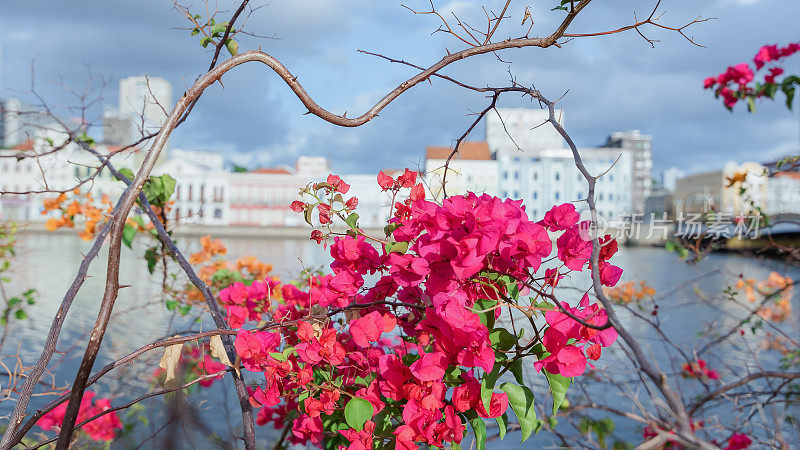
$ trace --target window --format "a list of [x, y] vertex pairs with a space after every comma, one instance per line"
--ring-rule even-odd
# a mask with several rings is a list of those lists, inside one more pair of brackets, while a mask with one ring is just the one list
[[218, 218], [216, 219], [222, 218], [222, 211], [220, 208], [216, 208], [214, 211], [214, 218]]
[[532, 175], [532, 179], [535, 181], [538, 180], [538, 172], [534, 171]]
[[514, 199], [518, 199], [519, 197], [519, 193], [518, 191], [514, 191], [513, 196]]
[[560, 196], [560, 194], [557, 190], [554, 195], [554, 198], [555, 200], [559, 200]]
[[559, 181], [560, 179], [560, 173], [555, 171], [554, 176], [555, 181]]
[[509, 177], [509, 173], [508, 171], [504, 171], [503, 177], [504, 179], [508, 179]]
[[519, 172], [514, 172], [514, 180], [518, 180], [519, 178]]
[[181, 185], [177, 185], [176, 188], [176, 200], [180, 200], [181, 194]]
[[187, 200], [190, 201], [194, 200], [193, 199], [193, 191], [191, 183], [188, 187], [188, 196]]
[[532, 196], [533, 199], [538, 199], [538, 193], [537, 191], [533, 191]]

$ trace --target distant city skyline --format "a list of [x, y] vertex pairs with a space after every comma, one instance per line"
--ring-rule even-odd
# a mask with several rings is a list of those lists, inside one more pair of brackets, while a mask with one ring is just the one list
[[[491, 56], [448, 68], [448, 74], [472, 83], [508, 84], [509, 69], [519, 82], [533, 84], [554, 99], [568, 91], [561, 104], [570, 118], [567, 128], [581, 147], [596, 146], [609, 130], [639, 129], [654, 137], [653, 162], [656, 173], [674, 165], [692, 173], [711, 165], [720, 166], [728, 160], [768, 160], [798, 150], [800, 139], [797, 113], [789, 113], [782, 103], [761, 102], [755, 115], [739, 110], [730, 115], [701, 85], [704, 77], [751, 58], [761, 44], [798, 40], [794, 18], [800, 16], [800, 4], [781, 4], [781, 14], [776, 14], [774, 0], [718, 0], [700, 3], [687, 0], [662, 1], [663, 22], [680, 25], [701, 15], [718, 19], [691, 27], [691, 36], [708, 48], [695, 47], [676, 34], [649, 30], [650, 36], [660, 41], [653, 50], [634, 32], [609, 37], [573, 40], [562, 49], [503, 52], [504, 63]], [[243, 66], [219, 85], [212, 86], [187, 123], [176, 132], [170, 146], [218, 151], [231, 161], [252, 166], [289, 164], [299, 155], [323, 154], [350, 172], [421, 164], [421, 149], [429, 145], [450, 146], [471, 122], [469, 114], [485, 107], [486, 99], [437, 80], [408, 92], [363, 129], [340, 129], [308, 116], [286, 87], [264, 67]], [[14, 2], [0, 5], [0, 22], [9, 32], [0, 38], [2, 50], [0, 98], [17, 97], [32, 103], [24, 93], [30, 86], [30, 62], [35, 56], [37, 87], [53, 106], [74, 105], [74, 101], [56, 82], [60, 76], [69, 87], [82, 87], [87, 79], [86, 62], [95, 74], [111, 78], [105, 104], [115, 104], [115, 85], [121, 78], [146, 73], [170, 81], [175, 98], [207, 67], [211, 54], [183, 29], [184, 21], [168, 2], [153, 0], [116, 4], [88, 1], [91, 16], [54, 0], [47, 0], [36, 10]], [[249, 19], [247, 29], [262, 35], [275, 35], [282, 40], [242, 39], [240, 49], [261, 47], [288, 65], [319, 103], [337, 112], [359, 113], [413, 73], [411, 69], [358, 53], [357, 49], [374, 50], [426, 66], [459, 44], [441, 33], [430, 35], [437, 25], [430, 17], [414, 16], [394, 2], [335, 2], [331, 0], [277, 0]], [[592, 6], [573, 28], [581, 32], [626, 25], [635, 13], [646, 14], [655, 2], [625, 1]], [[457, 6], [462, 17], [479, 19], [482, 14], [477, 4], [435, 2], [444, 12]], [[536, 28], [542, 34], [558, 17], [543, 8], [536, 11]], [[537, 106], [509, 95], [500, 101], [503, 107]], [[469, 139], [483, 141], [485, 132], [481, 124]], [[505, 36], [518, 32], [512, 21], [500, 32]], [[84, 23], [81, 33], [74, 33], [74, 23]], [[219, 9], [230, 8], [233, 2], [220, 2]], [[498, 1], [489, 0], [486, 8], [496, 8]], [[428, 6], [421, 0], [409, 6]], [[797, 67], [797, 56], [787, 63]]]

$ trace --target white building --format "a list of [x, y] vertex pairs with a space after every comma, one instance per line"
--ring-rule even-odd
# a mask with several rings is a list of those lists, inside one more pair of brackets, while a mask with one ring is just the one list
[[[499, 108], [488, 113], [486, 117], [486, 140], [492, 153], [517, 152], [521, 149], [529, 154], [542, 150], [549, 149], [564, 148], [565, 144], [563, 139], [553, 126], [546, 122], [549, 117], [549, 111], [545, 109], [515, 108]], [[562, 110], [556, 110], [555, 112], [562, 125], [564, 124]]]
[[377, 182], [377, 178], [376, 174], [345, 174], [340, 177], [351, 186], [347, 194], [343, 196], [346, 200], [354, 197], [358, 198], [358, 205], [356, 211], [359, 216], [358, 225], [363, 228], [383, 228], [387, 223], [390, 214], [392, 203], [391, 196], [381, 190]]
[[663, 171], [662, 176], [661, 184], [662, 184], [661, 188], [672, 193], [675, 189], [676, 181], [681, 178], [685, 177], [686, 175], [685, 171], [673, 166], [674, 167], [670, 167]]
[[633, 182], [632, 207], [634, 212], [643, 213], [645, 206], [645, 199], [649, 196], [652, 189], [652, 136], [641, 134], [639, 130], [632, 130], [624, 132], [617, 132], [613, 133], [607, 138], [606, 147], [623, 149], [627, 152], [632, 154], [632, 164], [629, 168]]
[[227, 225], [230, 220], [230, 194], [229, 173], [224, 170], [224, 160], [222, 155], [212, 152], [192, 151], [176, 149], [170, 151], [170, 158], [154, 170], [154, 175], [168, 174], [176, 180], [175, 192], [173, 198], [175, 202], [171, 211], [172, 219], [180, 223], [202, 225]]
[[[28, 157], [18, 160], [14, 158], [0, 158], [0, 191], [9, 191], [0, 197], [0, 220], [11, 220], [23, 222], [33, 222], [46, 221], [51, 215], [42, 215], [44, 198], [57, 197], [57, 193], [39, 191], [56, 191], [67, 190], [79, 185], [82, 180], [92, 179], [78, 187], [82, 193], [90, 192], [97, 201], [105, 194], [115, 202], [125, 188], [106, 167], [96, 174], [97, 169], [100, 165], [99, 160], [93, 155], [80, 149], [76, 144], [69, 144], [63, 149], [53, 153], [45, 154], [51, 147], [42, 136], [34, 140], [29, 140], [17, 145], [12, 149], [0, 150], [0, 154], [7, 155], [24, 154], [28, 155], [43, 154], [38, 157]], [[138, 167], [139, 149], [133, 148], [115, 155], [112, 161], [117, 169]], [[96, 150], [102, 154], [118, 152], [119, 148], [97, 145]]]
[[49, 136], [62, 129], [57, 120], [44, 110], [28, 104], [18, 99], [9, 98], [0, 101], [0, 148], [11, 148], [26, 141], [45, 135]]
[[[522, 199], [531, 219], [538, 220], [555, 204], [574, 202], [579, 212], [587, 210], [586, 202], [579, 202], [587, 197], [588, 184], [577, 168], [571, 151], [567, 149], [540, 150], [535, 157], [519, 152], [514, 155], [506, 153], [498, 156], [499, 184], [500, 196], [515, 199]], [[607, 219], [615, 219], [621, 215], [630, 213], [632, 209], [632, 181], [630, 173], [632, 164], [632, 155], [628, 152], [604, 148], [579, 149], [584, 164], [589, 172], [594, 175], [599, 175], [607, 171], [597, 182], [595, 193], [596, 207], [599, 214]]]
[[767, 184], [767, 198], [766, 213], [771, 216], [774, 215], [800, 215], [800, 172], [778, 172], [769, 178]]
[[119, 81], [119, 91], [118, 110], [121, 115], [136, 117], [142, 116], [148, 125], [158, 128], [166, 121], [167, 113], [172, 106], [172, 91], [171, 84], [163, 78], [143, 76], [131, 76]]
[[426, 152], [425, 178], [432, 196], [436, 199], [441, 199], [443, 195], [442, 183], [446, 181], [446, 194], [451, 195], [472, 192], [479, 194], [486, 193], [497, 196], [498, 190], [498, 163], [493, 159], [488, 146], [486, 142], [466, 142], [461, 145], [459, 153], [452, 158], [447, 169], [447, 173], [445, 178], [445, 164], [448, 157], [452, 152], [452, 148], [442, 147], [427, 147]]
[[304, 222], [302, 216], [290, 210], [291, 201], [300, 199], [299, 190], [309, 183], [323, 181], [329, 173], [328, 159], [322, 157], [299, 157], [295, 168], [285, 167], [259, 169], [247, 172], [235, 172], [229, 174], [230, 194], [231, 225], [257, 226], [301, 226]]

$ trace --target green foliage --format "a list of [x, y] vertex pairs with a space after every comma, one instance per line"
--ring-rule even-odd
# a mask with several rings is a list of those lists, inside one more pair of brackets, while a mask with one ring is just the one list
[[374, 408], [370, 402], [361, 398], [352, 398], [346, 405], [344, 411], [345, 419], [348, 425], [358, 431], [362, 430], [366, 422], [371, 419], [374, 413]]
[[541, 421], [537, 419], [536, 413], [534, 407], [534, 396], [531, 390], [525, 386], [520, 386], [510, 383], [504, 383], [499, 387], [508, 395], [509, 405], [517, 417], [520, 427], [522, 435], [522, 442], [528, 439], [533, 432], [537, 432], [541, 427]]
[[176, 180], [167, 174], [159, 176], [150, 176], [148, 180], [145, 183], [142, 190], [150, 204], [155, 206], [164, 207], [174, 192], [176, 184]]
[[543, 369], [543, 371], [549, 384], [550, 390], [553, 400], [553, 414], [555, 415], [561, 406], [565, 399], [568, 388], [572, 382], [572, 378], [565, 377], [559, 374], [552, 374]]

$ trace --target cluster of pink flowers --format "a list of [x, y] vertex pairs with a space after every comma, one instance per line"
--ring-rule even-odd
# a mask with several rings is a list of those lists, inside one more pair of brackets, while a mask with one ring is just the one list
[[[466, 433], [467, 413], [484, 418], [501, 417], [510, 406], [508, 393], [493, 391], [487, 396], [482, 384], [488, 375], [512, 363], [506, 354], [512, 346], [523, 356], [540, 357], [535, 369], [570, 377], [581, 375], [618, 336], [613, 328], [598, 329], [581, 325], [559, 308], [595, 327], [606, 325], [607, 313], [585, 295], [576, 308], [563, 301], [544, 313], [543, 353], [530, 350], [535, 342], [518, 343], [519, 337], [506, 331], [514, 342], [502, 344], [491, 338], [495, 322], [509, 306], [526, 307], [520, 296], [550, 292], [565, 274], [586, 269], [593, 249], [573, 204], [555, 206], [539, 224], [528, 219], [521, 202], [471, 194], [449, 197], [440, 204], [425, 200], [423, 185], [416, 183], [416, 173], [407, 170], [395, 179], [381, 172], [377, 178], [381, 188], [393, 194], [395, 213], [388, 226], [386, 240], [369, 237], [354, 226], [347, 235], [335, 236], [330, 246], [331, 274], [310, 277], [302, 283], [282, 284], [273, 279], [247, 285], [237, 282], [220, 291], [220, 299], [227, 312], [229, 325], [239, 330], [234, 344], [243, 368], [263, 375], [263, 381], [251, 390], [251, 404], [260, 408], [257, 423], [280, 425], [289, 412], [300, 410], [293, 423], [290, 442], [320, 444], [323, 439], [341, 439], [341, 445], [354, 449], [372, 449], [374, 439], [392, 435], [396, 449], [416, 449], [420, 444], [442, 448], [446, 442], [459, 443]], [[337, 211], [344, 182], [333, 174], [324, 185], [316, 185], [310, 193], [316, 201], [292, 206], [308, 215], [310, 208]], [[603, 237], [600, 260], [602, 284], [613, 287], [623, 271], [608, 262], [617, 249], [614, 239]], [[353, 424], [345, 418], [346, 405], [359, 399], [370, 405], [372, 414], [364, 423]], [[543, 261], [554, 252], [550, 233], [561, 233], [554, 242], [560, 266], [535, 277]], [[257, 329], [257, 323], [282, 322], [280, 328]], [[397, 199], [401, 189], [409, 189], [406, 200]], [[366, 279], [378, 280], [367, 286]]]
[[682, 376], [689, 378], [698, 378], [719, 379], [719, 375], [717, 371], [713, 369], [709, 369], [705, 360], [699, 359], [695, 362], [690, 363], [688, 362], [684, 363], [682, 367]]
[[[116, 430], [123, 427], [115, 412], [110, 412], [86, 424], [80, 429], [86, 433], [92, 439], [98, 441], [111, 441], [115, 438]], [[85, 390], [80, 406], [76, 424], [79, 423], [111, 408], [110, 399], [105, 398], [94, 401], [95, 393]], [[42, 430], [47, 431], [54, 429], [58, 430], [63, 422], [67, 407], [68, 402], [63, 402], [40, 418], [37, 424]]]
[[775, 63], [800, 51], [800, 42], [791, 43], [784, 47], [780, 47], [776, 45], [766, 45], [761, 48], [753, 59], [755, 70], [747, 63], [742, 63], [729, 67], [723, 72], [717, 75], [706, 78], [703, 82], [704, 89], [714, 89], [716, 97], [722, 97], [724, 105], [729, 109], [733, 108], [737, 102], [746, 98], [759, 98], [766, 95], [771, 97], [770, 92], [774, 93], [775, 89], [769, 86], [776, 84], [776, 78], [784, 73], [784, 69], [774, 65], [770, 67], [764, 76], [764, 84], [753, 87], [749, 85], [755, 78], [755, 73], [759, 71], [771, 63]]

